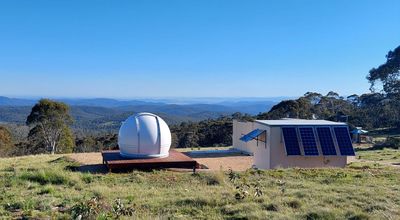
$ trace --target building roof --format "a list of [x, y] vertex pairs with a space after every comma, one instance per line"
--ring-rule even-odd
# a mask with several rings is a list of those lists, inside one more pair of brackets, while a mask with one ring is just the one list
[[311, 120], [301, 119], [297, 119], [285, 118], [287, 119], [271, 120], [256, 120], [256, 122], [267, 125], [272, 126], [300, 126], [302, 125], [307, 126], [312, 126], [325, 125], [329, 126], [336, 125], [346, 125], [346, 123], [340, 122], [336, 122], [324, 120]]

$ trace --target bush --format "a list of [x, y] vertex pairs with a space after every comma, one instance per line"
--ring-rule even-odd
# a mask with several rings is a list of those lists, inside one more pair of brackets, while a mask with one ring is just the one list
[[387, 137], [386, 141], [385, 142], [385, 146], [386, 148], [399, 149], [400, 147], [400, 138], [391, 137]]
[[127, 206], [118, 198], [119, 199], [115, 200], [112, 210], [113, 215], [115, 215], [115, 217], [120, 218], [122, 216], [133, 216], [135, 212], [135, 209], [132, 207]]
[[396, 149], [400, 149], [400, 138], [392, 137], [387, 137], [385, 141], [385, 142], [374, 145], [373, 149], [377, 149], [375, 150], [386, 148]]
[[80, 219], [95, 219], [94, 217], [98, 215], [102, 210], [103, 208], [103, 204], [100, 203], [96, 197], [93, 198], [89, 200], [80, 202], [72, 207], [70, 211], [73, 218], [75, 219], [79, 218]]

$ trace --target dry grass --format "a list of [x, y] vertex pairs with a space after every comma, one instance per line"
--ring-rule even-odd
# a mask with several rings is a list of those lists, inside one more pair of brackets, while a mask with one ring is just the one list
[[[115, 217], [130, 219], [129, 212], [139, 219], [147, 218], [216, 219], [357, 219], [397, 219], [400, 214], [400, 169], [373, 163], [357, 162], [344, 169], [282, 169], [266, 171], [249, 170], [244, 172], [231, 173], [219, 171], [195, 174], [161, 171], [145, 172], [135, 171], [127, 173], [95, 174], [75, 172], [68, 169], [78, 164], [59, 155], [40, 155], [34, 156], [0, 159], [0, 216], [7, 218], [31, 217], [38, 218], [70, 219], [77, 214], [87, 212], [89, 217], [104, 219]], [[116, 209], [118, 197], [126, 209]], [[237, 193], [245, 194], [243, 198], [237, 200]], [[263, 193], [254, 196], [258, 189]]]

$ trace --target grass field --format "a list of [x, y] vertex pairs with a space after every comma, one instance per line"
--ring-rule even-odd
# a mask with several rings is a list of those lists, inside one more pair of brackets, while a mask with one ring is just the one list
[[245, 172], [201, 172], [197, 174], [167, 171], [159, 171], [147, 172], [135, 171], [127, 173], [97, 174], [83, 173], [71, 171], [77, 164], [60, 155], [43, 155], [4, 159], [0, 159], [0, 215], [6, 218], [30, 217], [35, 218], [71, 219], [80, 215], [94, 219], [104, 219], [121, 218], [130, 219], [134, 216], [139, 219], [169, 218], [184, 219], [267, 219], [400, 219], [400, 169], [373, 162], [374, 155], [384, 160], [397, 160], [398, 151], [380, 150], [360, 153], [361, 157], [370, 162], [359, 162], [351, 164], [346, 169], [282, 169], [267, 171], [249, 170]]
[[380, 150], [361, 150], [357, 152], [357, 158], [361, 160], [364, 160], [376, 162], [380, 162], [390, 164], [400, 165], [400, 150], [394, 149], [384, 149]]

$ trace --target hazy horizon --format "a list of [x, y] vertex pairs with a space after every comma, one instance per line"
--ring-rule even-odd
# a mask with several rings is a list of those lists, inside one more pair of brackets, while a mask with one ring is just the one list
[[0, 94], [0, 97], [14, 98], [23, 99], [36, 99], [45, 98], [66, 99], [108, 99], [123, 100], [144, 99], [265, 99], [286, 98], [290, 98], [299, 97], [303, 95], [303, 94], [296, 96], [266, 96], [262, 97], [262, 96], [258, 97], [256, 96], [252, 97], [252, 96], [245, 97], [245, 96], [241, 97], [237, 96], [238, 97], [230, 96], [224, 96], [226, 97], [220, 96], [211, 97], [203, 96], [152, 96], [144, 97], [146, 96], [136, 97], [125, 97], [127, 98], [121, 97], [107, 97], [95, 96], [91, 97], [79, 96], [54, 96], [48, 95], [38, 96], [20, 95], [14, 96], [16, 95], [6, 95]]
[[36, 101], [42, 98], [45, 98], [68, 102], [85, 101], [85, 100], [90, 101], [93, 105], [94, 101], [99, 100], [101, 105], [101, 100], [114, 100], [120, 102], [138, 101], [150, 103], [175, 104], [179, 105], [202, 104], [209, 104], [228, 105], [236, 103], [247, 103], [251, 104], [266, 103], [277, 103], [283, 100], [295, 99], [299, 97], [145, 97], [123, 98], [113, 98], [95, 97], [91, 98], [79, 97], [24, 97], [14, 97], [4, 96], [0, 95], [0, 99], [2, 97], [19, 100]]

